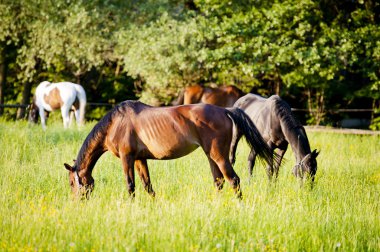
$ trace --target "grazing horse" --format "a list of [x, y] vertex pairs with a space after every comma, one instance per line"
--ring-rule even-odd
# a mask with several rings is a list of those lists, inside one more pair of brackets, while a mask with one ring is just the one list
[[227, 109], [212, 105], [204, 104], [198, 104], [164, 107], [153, 107], [137, 101], [124, 101], [115, 107], [96, 124], [85, 140], [78, 154], [73, 166], [65, 163], [64, 165], [69, 172], [69, 179], [72, 191], [75, 194], [88, 197], [94, 186], [94, 180], [91, 174], [96, 162], [104, 152], [109, 151], [121, 159], [123, 169], [129, 193], [133, 198], [135, 190], [135, 168], [146, 190], [150, 195], [155, 196], [151, 183], [146, 159], [154, 159], [163, 160], [179, 158], [188, 154], [201, 146], [208, 159], [216, 188], [221, 190], [225, 179], [231, 184], [238, 197], [241, 197], [240, 180], [232, 166], [234, 153], [230, 153], [231, 140], [237, 136], [244, 135], [247, 141], [257, 154], [268, 163], [272, 163], [271, 151], [248, 116], [241, 110], [237, 108], [231, 108]]
[[214, 88], [210, 87], [204, 87], [200, 85], [190, 86], [185, 88], [180, 94], [178, 99], [172, 105], [191, 104], [200, 103], [211, 104], [223, 107], [232, 107], [236, 100], [243, 96], [244, 92], [235, 86], [231, 85]]
[[[311, 177], [313, 182], [317, 169], [317, 163], [316, 158], [319, 153], [315, 150], [311, 151], [308, 139], [304, 128], [292, 115], [290, 106], [278, 96], [274, 95], [266, 99], [258, 95], [251, 94], [247, 94], [235, 102], [234, 106], [239, 108], [246, 112], [256, 126], [260, 133], [271, 149], [273, 153], [275, 149], [279, 149], [278, 154], [279, 159], [267, 168], [267, 173], [270, 179], [274, 174], [277, 179], [280, 164], [289, 144], [293, 150], [296, 160], [296, 164], [293, 169], [293, 174], [297, 177], [302, 178], [305, 173]], [[250, 175], [252, 175], [253, 166], [255, 165], [256, 151], [252, 148], [248, 160], [248, 164]]]
[[84, 123], [84, 119], [86, 102], [86, 93], [81, 85], [68, 82], [52, 83], [45, 81], [37, 86], [33, 100], [32, 104], [30, 106], [29, 117], [29, 121], [36, 123], [38, 122], [38, 115], [40, 115], [42, 127], [45, 131], [46, 127], [46, 117], [45, 112], [49, 113], [50, 112], [61, 108], [61, 112], [63, 119], [64, 128], [68, 127], [70, 122], [70, 118], [69, 113], [71, 108], [72, 110], [73, 108], [76, 119], [78, 125], [82, 125]]

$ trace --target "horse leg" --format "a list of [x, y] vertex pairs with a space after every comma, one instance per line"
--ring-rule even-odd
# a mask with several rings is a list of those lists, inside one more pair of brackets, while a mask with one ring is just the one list
[[[234, 170], [232, 165], [229, 160], [229, 157], [231, 138], [229, 142], [224, 138], [220, 138], [215, 141], [211, 141], [209, 144], [201, 145], [207, 157], [211, 160], [210, 165], [213, 172], [214, 178], [215, 179], [221, 178], [221, 175], [223, 175], [224, 179], [228, 181], [231, 185], [235, 192], [238, 198], [242, 198], [242, 195], [240, 187], [240, 179]], [[218, 182], [217, 187], [221, 185], [221, 182]], [[215, 169], [217, 165], [218, 169]], [[213, 165], [216, 164], [216, 166]]]
[[78, 126], [82, 125], [81, 124], [80, 119], [80, 110], [76, 108], [73, 106], [74, 113], [77, 125]]
[[62, 106], [61, 109], [61, 113], [63, 120], [64, 128], [68, 128], [70, 120], [69, 111], [70, 113], [70, 108], [66, 106]]
[[135, 195], [135, 186], [134, 161], [135, 161], [133, 157], [129, 155], [123, 154], [121, 154], [119, 155], [122, 162], [122, 165], [123, 169], [127, 184], [129, 194], [133, 199]]
[[253, 148], [252, 148], [248, 157], [248, 168], [250, 176], [254, 175], [253, 174], [253, 170], [255, 163], [256, 156], [257, 154], [254, 150]]
[[240, 187], [240, 179], [236, 173], [235, 172], [231, 164], [227, 159], [218, 157], [220, 158], [211, 157], [212, 160], [216, 163], [219, 168], [220, 171], [223, 175], [226, 180], [230, 183], [236, 194], [238, 198], [242, 198], [242, 193]]
[[69, 126], [73, 125], [72, 124], [72, 122], [74, 115], [74, 114], [71, 110], [69, 113]]
[[278, 156], [278, 159], [276, 163], [275, 161], [274, 167], [274, 171], [276, 179], [278, 177], [279, 169], [280, 166], [283, 158], [285, 154], [285, 153], [287, 150], [288, 145], [285, 146], [280, 148], [279, 148], [277, 152]]
[[214, 179], [214, 183], [217, 189], [220, 190], [222, 189], [225, 181], [223, 175], [218, 166], [208, 155], [208, 158], [212, 174]]
[[155, 197], [155, 193], [152, 187], [152, 184], [151, 184], [149, 172], [146, 159], [142, 159], [144, 160], [135, 160], [135, 167], [144, 186], [144, 188], [151, 196]]
[[46, 125], [45, 112], [43, 108], [39, 108], [39, 114], [41, 119], [41, 123], [43, 130], [46, 130]]
[[[274, 172], [274, 167], [273, 162], [272, 160], [271, 164], [268, 164], [267, 169], [267, 175], [270, 181], [272, 179]], [[269, 148], [270, 146], [271, 152], [272, 157], [273, 155], [274, 149], [277, 147], [270, 141], [268, 143]]]

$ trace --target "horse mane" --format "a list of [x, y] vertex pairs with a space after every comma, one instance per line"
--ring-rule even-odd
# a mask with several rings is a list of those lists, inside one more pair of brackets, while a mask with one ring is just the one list
[[[286, 102], [276, 95], [269, 98], [273, 101], [274, 109], [276, 115], [279, 119], [282, 127], [282, 131], [285, 136], [287, 140], [292, 146], [295, 145], [298, 149], [302, 149], [308, 153], [310, 153], [310, 147], [307, 135], [305, 129], [301, 123], [293, 116], [290, 106]], [[291, 136], [291, 133], [293, 133], [296, 135]]]
[[294, 117], [291, 111], [291, 109], [288, 103], [287, 103], [278, 96], [274, 95], [268, 98], [272, 103], [276, 115], [286, 127], [288, 129], [290, 129], [303, 128], [302, 124]]
[[[105, 137], [109, 126], [114, 116], [114, 110], [112, 110], [106, 114], [94, 127], [88, 135], [82, 145], [75, 162], [75, 165], [78, 170], [77, 164], [82, 164], [82, 163], [86, 158], [87, 153], [88, 155], [89, 149], [99, 148], [98, 146], [97, 143], [102, 142], [100, 143], [104, 142]], [[100, 148], [99, 151], [99, 157], [103, 152], [103, 148]]]

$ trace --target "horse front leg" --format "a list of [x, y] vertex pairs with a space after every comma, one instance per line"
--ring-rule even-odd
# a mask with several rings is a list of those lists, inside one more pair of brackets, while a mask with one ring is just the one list
[[277, 179], [279, 171], [279, 166], [280, 168], [281, 163], [286, 151], [287, 151], [287, 144], [286, 146], [279, 149], [278, 150], [277, 152], [278, 156], [277, 162], [274, 163], [274, 170], [275, 176]]
[[135, 163], [135, 168], [137, 171], [146, 191], [153, 197], [155, 197], [155, 193], [152, 187], [151, 180], [150, 182], [150, 177], [146, 159], [142, 159], [144, 160], [136, 160]]
[[[271, 181], [273, 177], [274, 171], [274, 169], [273, 158], [272, 161], [269, 165], [268, 163], [267, 170], [267, 175], [269, 180]], [[274, 150], [276, 147], [272, 142], [268, 142], [268, 146], [270, 147], [271, 155], [272, 157], [273, 155]]]
[[121, 154], [119, 155], [122, 162], [123, 171], [124, 173], [128, 189], [128, 191], [131, 197], [134, 198], [135, 194], [135, 183], [134, 164], [134, 159], [131, 155]]

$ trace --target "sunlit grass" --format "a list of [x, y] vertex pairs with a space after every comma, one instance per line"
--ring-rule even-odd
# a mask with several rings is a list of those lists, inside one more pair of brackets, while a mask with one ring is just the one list
[[136, 181], [136, 197], [133, 201], [129, 198], [122, 172], [120, 160], [108, 153], [100, 159], [94, 170], [95, 189], [90, 201], [74, 200], [70, 194], [67, 172], [63, 166], [64, 162], [72, 163], [86, 136], [95, 123], [90, 123], [80, 130], [74, 126], [68, 130], [62, 130], [61, 121], [48, 123], [48, 130], [44, 133], [39, 126], [30, 126], [25, 122], [0, 122], [0, 205], [0, 251], [46, 250], [53, 251], [108, 251], [112, 250], [143, 251], [328, 251], [336, 250], [349, 251], [378, 251], [380, 247], [380, 164], [380, 136], [359, 136], [328, 133], [308, 133], [312, 147], [322, 151], [318, 158], [318, 171], [314, 188], [300, 185], [291, 174], [294, 158], [290, 149], [286, 155], [286, 162], [281, 168], [277, 183], [269, 185], [263, 165], [255, 167], [253, 178], [249, 179], [246, 164], [248, 149], [243, 141], [239, 146], [235, 169], [241, 179], [243, 200], [237, 200], [228, 183], [220, 193], [214, 189], [210, 169], [206, 158], [200, 149], [186, 157], [169, 161], [148, 161], [156, 198], [152, 199], [144, 190], [138, 177]]

